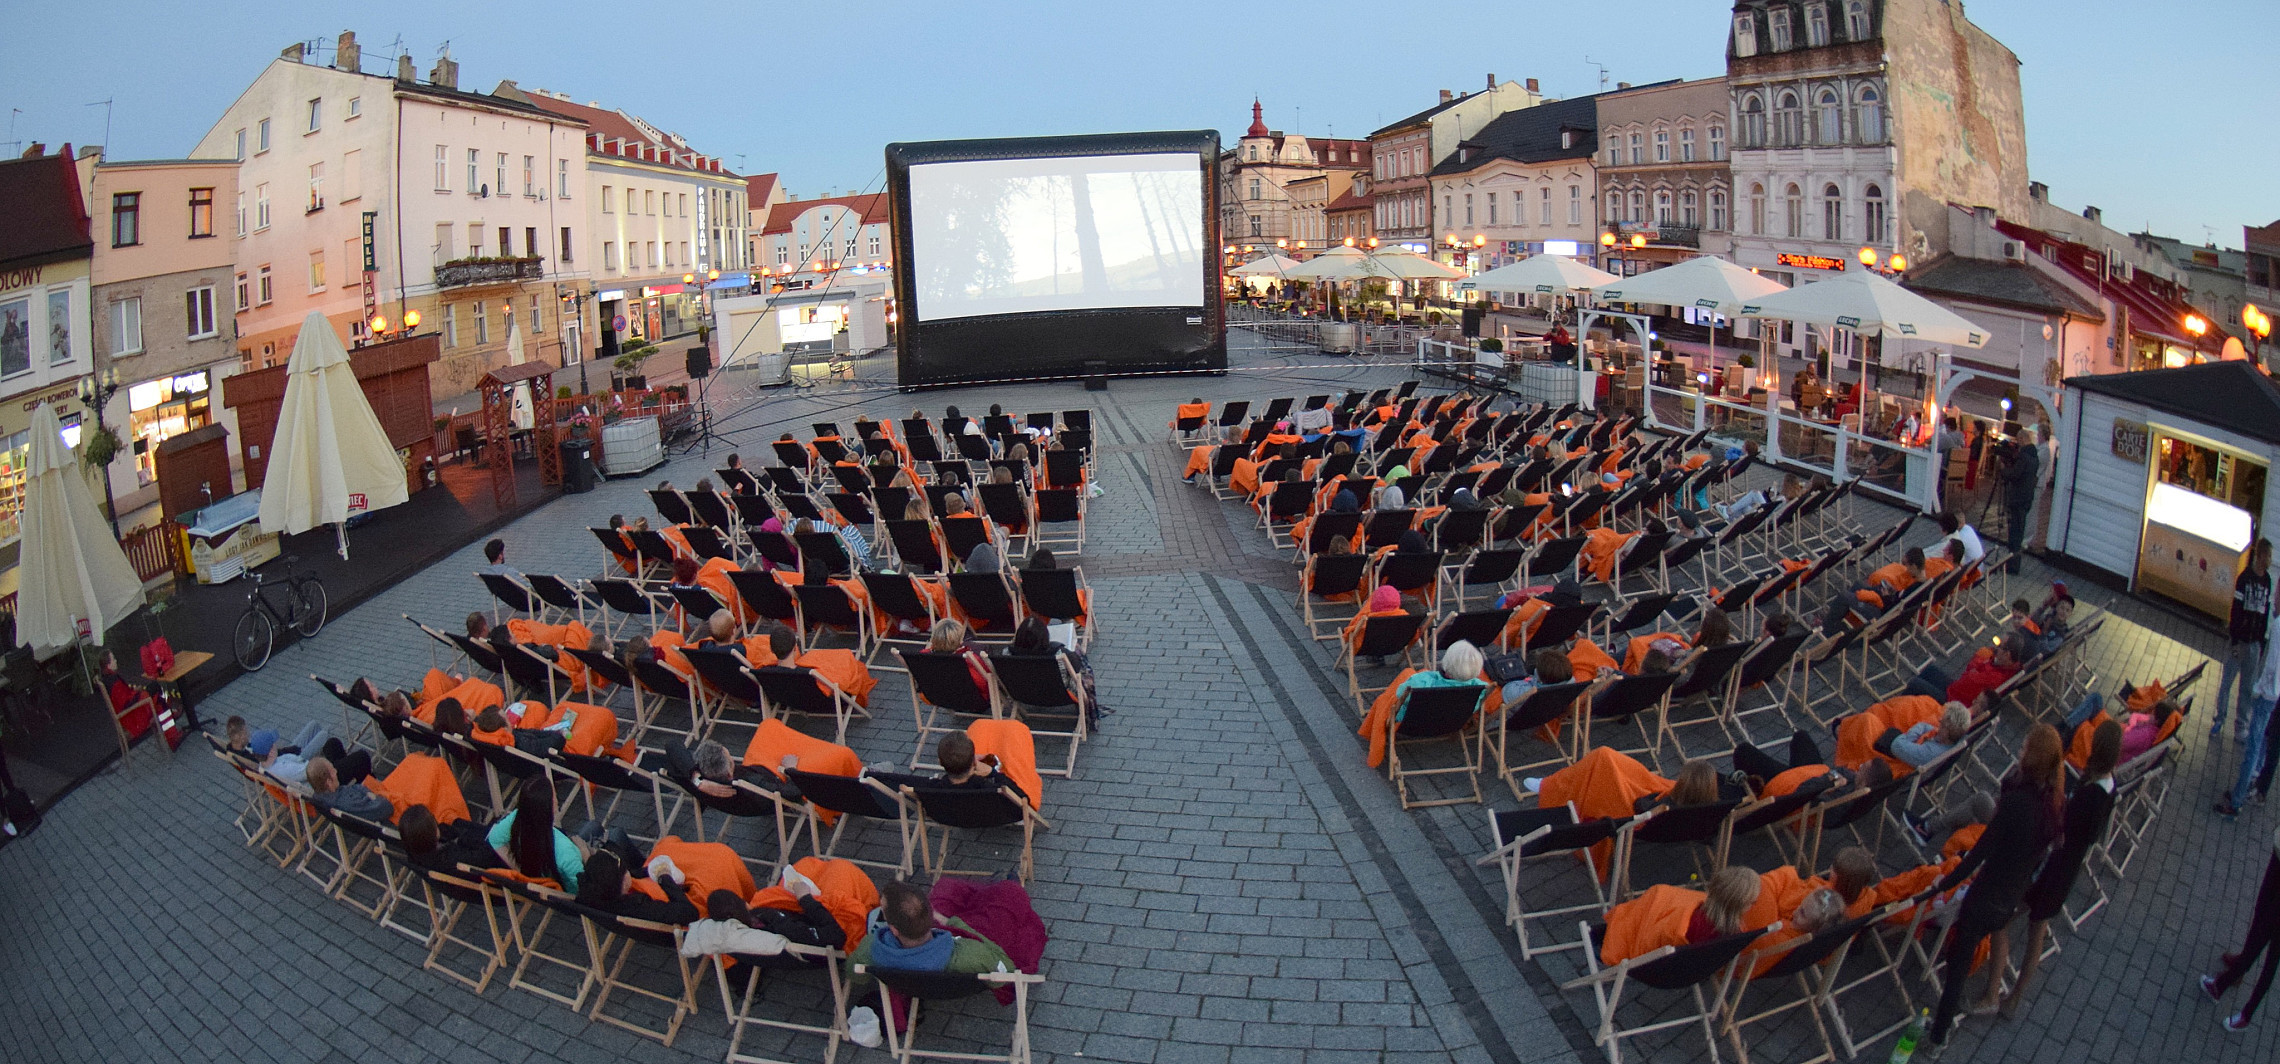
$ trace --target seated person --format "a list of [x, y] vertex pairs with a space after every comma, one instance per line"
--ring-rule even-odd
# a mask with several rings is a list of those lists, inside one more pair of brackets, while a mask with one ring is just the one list
[[1631, 756], [1607, 747], [1592, 747], [1576, 763], [1544, 777], [1524, 777], [1522, 788], [1536, 794], [1539, 807], [1550, 808], [1573, 803], [1578, 816], [1588, 819], [1626, 817], [1661, 806], [1673, 807], [1713, 803], [1720, 799], [1720, 782], [1714, 769], [1708, 761], [1692, 760], [1683, 763], [1676, 781], [1660, 777]]
[[130, 738], [140, 738], [151, 726], [157, 711], [156, 688], [144, 689], [125, 679], [115, 653], [105, 650], [100, 659], [100, 669], [106, 695], [115, 717]]
[[1969, 728], [1970, 712], [1960, 701], [1948, 701], [1943, 707], [1938, 723], [1917, 722], [1904, 731], [1889, 728], [1875, 740], [1876, 750], [1915, 768], [1921, 768], [1953, 749]]
[[943, 770], [929, 778], [933, 786], [967, 790], [995, 791], [1001, 788], [1009, 789], [1026, 802], [1029, 798], [1027, 791], [1008, 775], [999, 771], [1000, 765], [997, 755], [988, 755], [976, 761], [974, 741], [963, 732], [951, 732], [944, 735], [937, 743], [937, 760]]
[[582, 885], [576, 896], [579, 904], [622, 917], [672, 925], [685, 925], [699, 918], [698, 908], [689, 900], [683, 876], [667, 862], [650, 879], [665, 895], [663, 901], [633, 887], [635, 877], [617, 852], [607, 848], [598, 850], [586, 860], [581, 877]]
[[477, 869], [496, 867], [500, 864], [497, 854], [484, 840], [482, 830], [466, 820], [442, 826], [426, 804], [413, 804], [398, 816], [397, 825], [402, 847], [415, 867], [452, 874], [462, 866]]
[[[798, 789], [763, 766], [747, 766], [739, 764], [724, 745], [714, 740], [702, 740], [693, 749], [678, 740], [670, 740], [665, 747], [668, 771], [674, 777], [688, 781], [692, 788], [704, 796], [731, 804], [717, 806], [738, 815], [756, 815], [767, 803], [733, 785], [740, 780], [791, 800], [798, 800]], [[741, 798], [751, 799], [752, 813], [739, 812], [735, 802]]]
[[[1444, 651], [1438, 670], [1409, 670], [1381, 693], [1372, 703], [1358, 732], [1369, 742], [1368, 763], [1374, 767], [1383, 763], [1386, 748], [1397, 723], [1404, 720], [1408, 710], [1411, 691], [1424, 688], [1460, 687], [1481, 689], [1486, 694], [1491, 686], [1480, 677], [1485, 662], [1481, 652], [1468, 641], [1458, 640]], [[1484, 701], [1476, 703], [1483, 712], [1494, 709]]]
[[1926, 577], [1926, 558], [1921, 548], [1909, 547], [1901, 560], [1876, 569], [1849, 595], [1839, 595], [1833, 600], [1821, 626], [1822, 631], [1834, 634], [1855, 615], [1867, 620], [1880, 615], [1904, 593]]
[[1745, 930], [1745, 922], [1761, 891], [1760, 876], [1745, 866], [1730, 866], [1713, 875], [1704, 892], [1658, 883], [1631, 900], [1617, 905], [1608, 912], [1601, 948], [1601, 963], [1609, 967], [1667, 946], [1699, 945]]
[[259, 760], [267, 774], [290, 783], [307, 784], [307, 766], [320, 756], [330, 761], [339, 780], [358, 784], [371, 773], [372, 753], [364, 750], [349, 751], [338, 738], [330, 736], [322, 725], [315, 722], [306, 723], [290, 743], [283, 742], [276, 730], [264, 729], [246, 734], [244, 718], [232, 716], [225, 724], [225, 742]]
[[1826, 883], [1845, 906], [1845, 918], [1858, 918], [1873, 910], [1879, 902], [1877, 887], [1882, 878], [1874, 855], [1864, 847], [1854, 845], [1839, 850], [1833, 860], [1831, 873]]
[[385, 824], [394, 817], [394, 806], [388, 799], [369, 790], [361, 782], [343, 784], [330, 760], [320, 755], [307, 763], [306, 778], [315, 803], [342, 813]]
[[882, 889], [880, 909], [872, 914], [867, 932], [847, 957], [847, 999], [860, 1000], [871, 990], [872, 976], [856, 973], [857, 967], [964, 974], [1016, 970], [1012, 959], [996, 943], [979, 935], [963, 919], [938, 917], [926, 893], [905, 880], [893, 880]]
[[[1344, 642], [1350, 650], [1361, 645], [1368, 618], [1409, 614], [1413, 615], [1423, 612], [1413, 600], [1407, 600], [1396, 587], [1386, 584], [1379, 584], [1371, 592], [1364, 607], [1350, 620], [1343, 633]], [[1383, 667], [1386, 663], [1383, 656], [1375, 656], [1367, 664], [1373, 667]]]
[[1765, 934], [1752, 944], [1751, 953], [1761, 955], [1753, 970], [1753, 975], [1763, 975], [1786, 955], [1769, 954], [1772, 948], [1791, 940], [1809, 937], [1838, 924], [1851, 917], [1845, 900], [1835, 890], [1821, 887], [1810, 890], [1794, 908], [1782, 915], [1780, 927]]
[[1501, 705], [1508, 708], [1517, 707], [1538, 688], [1569, 683], [1573, 681], [1572, 665], [1568, 657], [1557, 649], [1546, 647], [1535, 651], [1531, 658], [1533, 668], [1532, 675], [1507, 682], [1501, 690]]
[[1866, 787], [1879, 786], [1891, 780], [1889, 768], [1879, 759], [1871, 759], [1854, 772], [1828, 764], [1814, 741], [1806, 732], [1800, 730], [1793, 733], [1785, 752], [1786, 759], [1778, 758], [1755, 745], [1746, 743], [1736, 746], [1731, 759], [1734, 771], [1753, 781], [1758, 798], [1777, 798], [1804, 790], [1815, 794], [1856, 784]]
[[1903, 811], [1903, 820], [1918, 848], [1928, 850], [1937, 841], [1947, 839], [1959, 831], [1974, 825], [1985, 825], [1993, 818], [1996, 803], [1994, 796], [1982, 791], [1974, 791], [1961, 802], [1953, 802], [1927, 816], [1913, 811]]
[[1959, 675], [1951, 677], [1936, 666], [1927, 666], [1907, 685], [1910, 692], [1971, 705], [1984, 693], [2000, 686], [2019, 672], [2028, 656], [2033, 653], [2033, 636], [2016, 630], [2006, 634], [1992, 646], [1978, 648]]
[[2064, 731], [2070, 738], [2068, 759], [2078, 770], [2087, 763], [2091, 736], [2103, 716], [2099, 711], [2111, 707], [2111, 716], [2122, 728], [2120, 762], [2125, 763], [2145, 753], [2177, 729], [2184, 713], [2175, 700], [2160, 698], [2149, 707], [2139, 708], [2139, 699], [2126, 695], [2119, 701], [2111, 701], [2102, 693], [2092, 692], [2068, 714]]
[[545, 776], [523, 781], [515, 809], [495, 823], [485, 837], [504, 868], [511, 869], [532, 880], [553, 880], [567, 893], [577, 894], [584, 865], [584, 856], [574, 841], [556, 826], [552, 788]]
[[1969, 725], [1970, 712], [1957, 703], [1952, 715], [1945, 704], [1929, 696], [1904, 694], [1875, 704], [1864, 711], [1840, 717], [1833, 725], [1838, 741], [1833, 764], [1855, 770], [1880, 755], [1886, 758], [1895, 775], [1903, 775], [1917, 765], [1891, 751], [1895, 739], [1909, 738], [1908, 753], [1927, 762], [1960, 740]]
[[2046, 656], [2055, 651], [2072, 635], [2071, 621], [2077, 605], [2070, 593], [2059, 589], [2029, 621], [2034, 636], [2033, 657]]
[[[810, 876], [797, 872], [796, 867], [779, 886], [765, 889], [754, 895], [756, 903], [751, 905], [731, 892], [715, 891], [706, 910], [711, 918], [737, 920], [749, 926], [776, 934], [794, 944], [821, 948], [844, 949], [850, 940], [844, 926], [822, 898], [818, 884]], [[790, 898], [790, 909], [772, 895], [780, 893]], [[818, 859], [806, 858], [801, 863]]]
[[1023, 620], [1016, 629], [1013, 640], [1006, 653], [1010, 656], [1033, 657], [1053, 657], [1058, 661], [1063, 682], [1072, 690], [1081, 688], [1093, 713], [1097, 716], [1098, 708], [1095, 701], [1096, 683], [1095, 675], [1085, 655], [1052, 639], [1047, 624], [1033, 615]]

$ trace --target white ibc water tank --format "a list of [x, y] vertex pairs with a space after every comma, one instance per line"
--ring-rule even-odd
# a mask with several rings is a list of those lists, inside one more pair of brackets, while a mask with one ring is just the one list
[[620, 476], [636, 474], [661, 465], [664, 459], [659, 420], [656, 416], [621, 420], [602, 428], [602, 470], [605, 476]]

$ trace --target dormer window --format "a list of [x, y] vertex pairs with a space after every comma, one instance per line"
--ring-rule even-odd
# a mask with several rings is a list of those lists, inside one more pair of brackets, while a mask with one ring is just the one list
[[1748, 57], [1756, 54], [1757, 48], [1753, 14], [1745, 12], [1735, 14], [1733, 36], [1734, 54], [1738, 57]]
[[1793, 47], [1791, 12], [1785, 8], [1776, 8], [1768, 11], [1770, 45], [1773, 52], [1785, 52]]
[[1561, 145], [1563, 150], [1573, 148], [1575, 141], [1575, 131], [1571, 129], [1561, 130]]
[[1829, 44], [1829, 28], [1826, 4], [1815, 3], [1809, 6], [1806, 12], [1806, 26], [1808, 47], [1820, 47]]

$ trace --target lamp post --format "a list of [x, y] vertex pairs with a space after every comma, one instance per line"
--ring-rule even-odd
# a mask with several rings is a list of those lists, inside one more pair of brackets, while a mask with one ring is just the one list
[[[118, 374], [115, 369], [106, 369], [100, 373], [82, 377], [78, 384], [78, 395], [92, 414], [98, 431], [108, 432], [104, 419], [104, 408], [120, 387]], [[115, 539], [120, 535], [109, 468], [107, 463], [98, 471], [104, 486], [106, 514]], [[111, 460], [117, 457], [115, 449]]]
[[2272, 320], [2269, 314], [2254, 304], [2244, 304], [2241, 313], [2242, 322], [2252, 341], [2253, 351], [2252, 357], [2261, 368], [2261, 344], [2270, 336], [2272, 329]]

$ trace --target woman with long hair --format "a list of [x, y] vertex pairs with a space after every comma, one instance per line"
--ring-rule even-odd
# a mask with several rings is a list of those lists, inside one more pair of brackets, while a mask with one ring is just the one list
[[584, 867], [584, 857], [575, 844], [555, 826], [554, 795], [550, 783], [542, 776], [524, 782], [514, 810], [492, 827], [487, 839], [505, 864], [526, 876], [557, 881], [566, 892], [577, 893]]
[[2013, 1016], [2037, 969], [2052, 918], [2060, 914], [2090, 850], [2106, 836], [2114, 804], [2114, 770], [2121, 761], [2123, 728], [2116, 721], [2102, 721], [2092, 733], [2089, 753], [2078, 783], [2063, 812], [2063, 838], [2024, 897], [2030, 925], [2024, 957], [2011, 991], [2004, 996], [2001, 1007], [2004, 1015]]
[[1981, 1011], [1993, 1011], [1999, 1004], [2002, 974], [2008, 963], [2006, 927], [2020, 908], [2046, 853], [2058, 834], [2065, 801], [2063, 750], [2056, 727], [2044, 722], [2030, 729], [2016, 768], [2004, 779], [1994, 815], [1981, 837], [1952, 872], [1935, 884], [1935, 893], [1947, 893], [1968, 878], [1972, 885], [1961, 903], [1946, 946], [1942, 990], [1929, 1035], [1934, 1045], [1944, 1045], [1980, 942], [1993, 939], [1988, 989], [1978, 1003]]

